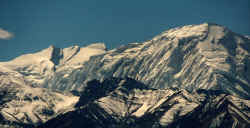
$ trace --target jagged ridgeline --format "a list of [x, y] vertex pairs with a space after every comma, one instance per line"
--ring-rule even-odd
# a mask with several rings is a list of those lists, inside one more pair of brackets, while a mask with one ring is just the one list
[[38, 127], [47, 128], [89, 127], [116, 128], [133, 127], [137, 128], [146, 127], [152, 128], [171, 127], [178, 127], [183, 128], [190, 127], [194, 128], [202, 127], [206, 128], [217, 127], [238, 127], [246, 128], [250, 127], [250, 53], [250, 38], [233, 32], [223, 26], [209, 23], [197, 25], [189, 25], [168, 30], [145, 42], [127, 44], [108, 51], [103, 43], [96, 43], [84, 47], [74, 46], [67, 48], [57, 48], [53, 46], [35, 53], [27, 54], [18, 57], [8, 62], [0, 62], [0, 127], [7, 128], [11, 127], [20, 128]]
[[105, 53], [95, 56], [90, 57], [89, 61], [86, 61], [80, 68], [71, 70], [66, 69], [58, 71], [43, 84], [44, 87], [63, 90], [72, 90], [76, 89], [80, 90], [85, 86], [87, 81], [94, 79], [103, 80], [101, 79], [112, 77], [129, 77], [140, 81], [154, 88], [159, 88], [178, 87], [187, 89], [191, 91], [201, 88], [202, 89], [206, 89], [223, 90], [228, 93], [248, 99], [250, 98], [249, 91], [250, 93], [250, 42], [249, 38], [243, 36], [235, 33], [224, 27], [216, 24], [204, 23], [206, 24], [192, 25], [171, 29], [162, 33], [151, 40], [141, 43], [134, 43], [122, 46], [118, 48], [107, 51]]
[[71, 111], [60, 115], [39, 126], [39, 128], [77, 128], [81, 127], [102, 128], [161, 128], [165, 127], [174, 128], [228, 128], [233, 127], [246, 128], [250, 126], [249, 123], [250, 105], [248, 100], [243, 100], [234, 96], [226, 94], [222, 91], [216, 90], [217, 91], [200, 89], [192, 93], [188, 92], [183, 89], [155, 89], [149, 88], [145, 85], [133, 79], [109, 78], [102, 82], [95, 80], [89, 82], [82, 93], [74, 111]]

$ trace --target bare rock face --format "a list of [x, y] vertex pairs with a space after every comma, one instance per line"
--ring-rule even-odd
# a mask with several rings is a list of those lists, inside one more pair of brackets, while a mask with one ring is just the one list
[[[58, 116], [39, 126], [42, 128], [66, 128], [70, 127], [75, 128], [82, 127], [105, 128], [124, 128], [128, 127], [140, 128], [144, 127], [149, 128], [174, 127], [184, 128], [188, 127], [197, 128], [224, 127], [227, 128], [236, 127], [247, 128], [250, 123], [249, 117], [250, 113], [250, 105], [249, 101], [238, 98], [220, 91], [197, 90], [196, 92], [191, 93], [184, 90], [175, 88], [169, 89], [151, 89], [143, 84], [132, 79], [110, 78], [104, 80], [104, 82], [93, 81], [89, 82], [87, 86], [83, 92], [77, 105], [77, 109]], [[98, 90], [95, 92], [105, 92], [103, 93], [98, 93], [98, 97], [87, 97], [96, 91], [93, 90]], [[112, 90], [103, 88], [112, 88]]]
[[250, 98], [249, 92], [250, 90], [250, 42], [249, 38], [239, 35], [220, 25], [208, 23], [197, 25], [192, 25], [171, 29], [162, 33], [151, 40], [141, 43], [133, 43], [108, 51], [103, 54], [91, 57], [83, 66], [76, 70], [73, 70], [65, 77], [66, 71], [58, 72], [45, 83], [44, 86], [56, 89], [65, 90], [81, 90], [89, 80], [96, 79], [102, 80], [111, 77], [129, 77], [143, 82], [151, 87], [156, 88], [178, 87], [187, 89], [191, 91], [198, 89], [206, 89], [223, 90], [233, 95], [242, 97], [246, 99]]

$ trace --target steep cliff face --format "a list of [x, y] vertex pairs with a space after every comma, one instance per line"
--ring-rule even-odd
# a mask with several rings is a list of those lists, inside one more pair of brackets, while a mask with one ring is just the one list
[[[250, 112], [249, 110], [250, 104], [247, 100], [243, 100], [233, 96], [224, 93], [220, 91], [197, 90], [196, 92], [191, 93], [184, 90], [175, 88], [169, 89], [150, 89], [145, 85], [132, 79], [110, 78], [103, 81], [102, 83], [95, 80], [88, 83], [82, 94], [75, 110], [58, 116], [39, 126], [42, 128], [66, 128], [70, 127], [75, 128], [81, 127], [106, 128], [123, 128], [130, 127], [139, 128], [143, 127], [148, 128], [175, 127], [184, 128], [188, 127], [197, 128], [222, 127], [230, 128], [231, 127], [238, 127], [247, 128], [250, 123]], [[102, 93], [98, 93], [98, 97], [94, 97], [97, 92], [104, 92]]]
[[216, 89], [223, 90], [231, 94], [249, 99], [250, 84], [250, 40], [241, 35], [237, 34], [222, 26], [216, 24], [204, 23], [206, 24], [192, 25], [171, 29], [165, 32], [164, 32], [150, 40], [143, 43], [133, 43], [108, 51], [101, 55], [93, 56], [80, 68], [71, 72], [64, 78], [65, 72], [58, 72], [45, 83], [44, 86], [63, 90], [72, 90], [77, 89], [81, 90], [86, 84], [87, 81], [94, 79], [102, 79], [110, 77], [130, 77], [143, 82], [151, 87], [156, 88], [178, 87], [187, 89], [191, 91], [197, 89]]

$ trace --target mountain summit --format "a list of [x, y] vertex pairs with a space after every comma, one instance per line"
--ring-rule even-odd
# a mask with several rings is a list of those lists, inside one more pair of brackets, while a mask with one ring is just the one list
[[[0, 62], [0, 127], [43, 127], [47, 128], [64, 127], [131, 127], [195, 127], [249, 127], [250, 73], [250, 39], [245, 36], [235, 33], [223, 26], [210, 23], [206, 23], [198, 25], [190, 25], [174, 28], [166, 31], [145, 42], [139, 43], [132, 43], [107, 51], [103, 43], [92, 44], [85, 47], [74, 46], [66, 48], [57, 48], [53, 46], [35, 53], [23, 55], [7, 62]], [[78, 95], [74, 96], [71, 92]]]
[[77, 46], [61, 49], [52, 46], [37, 53], [29, 54], [21, 56], [9, 62], [0, 63], [0, 66], [16, 71], [21, 74], [34, 85], [49, 88], [63, 90], [82, 90], [88, 81], [95, 79], [102, 80], [111, 77], [129, 77], [142, 82], [154, 88], [159, 88], [178, 87], [187, 89], [191, 91], [198, 89], [207, 89], [222, 90], [231, 94], [249, 99], [250, 85], [250, 40], [245, 36], [235, 33], [223, 26], [211, 23], [205, 23], [197, 25], [190, 25], [174, 28], [166, 31], [145, 42], [139, 43], [133, 43], [126, 45], [107, 51], [104, 44], [100, 43], [81, 48]]
[[66, 68], [67, 70], [71, 69], [78, 68], [78, 66], [89, 60], [90, 56], [97, 55], [105, 53], [106, 49], [105, 45], [102, 43], [96, 43], [85, 47], [73, 46], [66, 48], [56, 48], [56, 47], [52, 45], [47, 48], [40, 51], [36, 53], [28, 54], [23, 55], [18, 57], [13, 60], [6, 62], [0, 62], [0, 66], [7, 68], [10, 70], [19, 72], [21, 74], [26, 78], [26, 80], [37, 86], [41, 85], [44, 81], [46, 79], [49, 77], [53, 76], [54, 73], [58, 70], [63, 70]]
[[73, 71], [64, 78], [61, 77], [63, 73], [59, 73], [50, 79], [46, 86], [63, 90], [66, 89], [80, 89], [85, 86], [87, 81], [94, 79], [102, 79], [110, 77], [130, 77], [140, 81], [154, 88], [161, 88], [176, 87], [185, 88], [191, 91], [199, 88], [208, 89], [223, 90], [228, 93], [249, 99], [250, 84], [250, 39], [235, 33], [220, 25], [208, 23], [198, 25], [189, 25], [168, 30], [155, 37], [151, 40], [141, 43], [132, 43], [106, 52], [106, 53], [96, 56], [91, 57], [90, 60], [85, 63], [79, 71]]

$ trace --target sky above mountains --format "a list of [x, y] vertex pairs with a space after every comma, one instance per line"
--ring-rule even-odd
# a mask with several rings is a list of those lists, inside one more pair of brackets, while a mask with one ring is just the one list
[[191, 24], [198, 24], [206, 22], [212, 22], [226, 26], [233, 31], [245, 35], [250, 35], [250, 0], [211, 0], [207, 1], [195, 0], [176, 0], [174, 1], [160, 0], [155, 1], [151, 0], [142, 1], [128, 0], [124, 1], [118, 0], [110, 0], [106, 1], [102, 0], [31, 0], [0, 0], [0, 61], [6, 61], [25, 53], [35, 52], [53, 45], [60, 47], [67, 47], [73, 45], [78, 45], [82, 46], [97, 42], [104, 42], [109, 49], [132, 42], [140, 42], [151, 39], [154, 36], [170, 28]]

